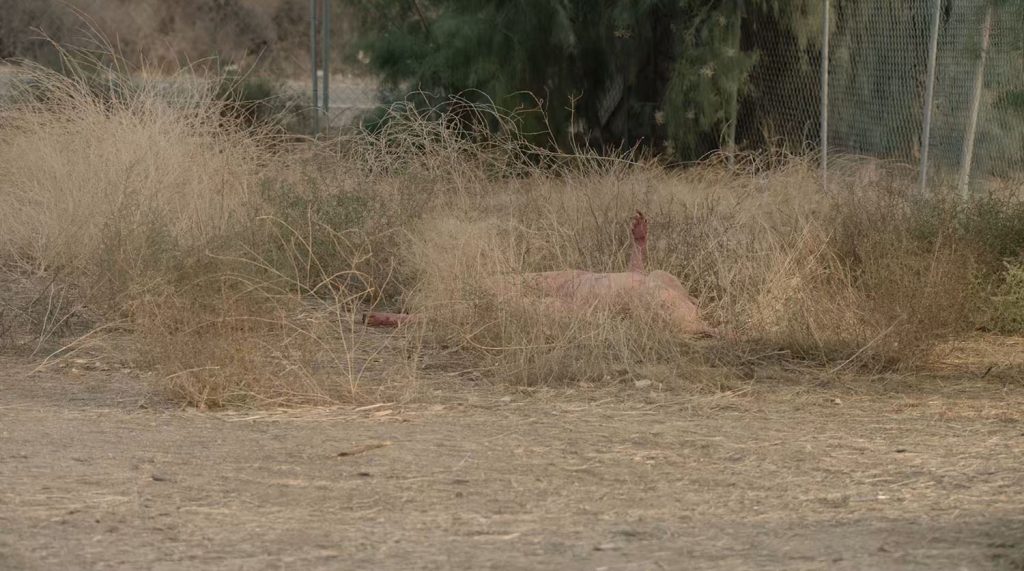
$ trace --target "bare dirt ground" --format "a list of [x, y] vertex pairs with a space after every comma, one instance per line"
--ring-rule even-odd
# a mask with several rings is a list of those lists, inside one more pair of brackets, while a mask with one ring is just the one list
[[501, 387], [427, 386], [417, 404], [268, 411], [195, 412], [162, 402], [135, 373], [66, 370], [33, 373], [29, 361], [0, 359], [0, 569], [730, 569], [1024, 569], [1024, 390], [1019, 367], [988, 371], [969, 362], [926, 378], [768, 381], [728, 394], [696, 396], [630, 387], [602, 390], [547, 389], [529, 393]]

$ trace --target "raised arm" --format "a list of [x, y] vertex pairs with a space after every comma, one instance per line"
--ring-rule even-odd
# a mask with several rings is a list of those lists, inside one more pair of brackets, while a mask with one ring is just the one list
[[648, 231], [648, 223], [642, 212], [637, 211], [632, 224], [631, 232], [633, 244], [629, 265], [629, 271], [641, 273], [645, 272], [645, 262]]

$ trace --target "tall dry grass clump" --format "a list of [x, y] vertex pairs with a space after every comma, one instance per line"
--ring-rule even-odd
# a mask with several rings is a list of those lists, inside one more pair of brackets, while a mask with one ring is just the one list
[[[219, 82], [185, 73], [174, 81], [149, 82], [128, 72], [112, 56], [65, 52], [65, 74], [30, 66], [17, 81], [21, 89], [12, 105], [5, 107], [0, 128], [0, 258], [6, 271], [48, 277], [75, 290], [74, 309], [98, 332], [115, 323], [134, 332], [140, 348], [136, 360], [159, 371], [172, 394], [191, 404], [208, 406], [251, 401], [292, 403], [360, 399], [369, 391], [358, 382], [378, 349], [390, 342], [386, 337], [355, 339], [354, 308], [373, 297], [372, 277], [362, 273], [358, 264], [369, 258], [358, 223], [320, 216], [325, 204], [338, 197], [346, 214], [358, 209], [358, 203], [328, 192], [318, 193], [311, 204], [273, 201], [277, 180], [303, 180], [316, 171], [316, 162], [303, 152], [289, 156], [299, 167], [281, 159], [281, 146], [262, 131], [233, 122], [224, 100], [214, 95]], [[55, 357], [72, 351], [83, 342], [51, 346]]]
[[[753, 157], [738, 169], [713, 162], [685, 171], [671, 171], [654, 164], [628, 160], [595, 162], [585, 170], [560, 169], [556, 176], [542, 170], [499, 186], [490, 182], [491, 194], [470, 199], [457, 213], [440, 212], [417, 231], [409, 262], [419, 268], [411, 308], [436, 320], [427, 328], [443, 332], [444, 342], [474, 349], [503, 374], [544, 379], [594, 378], [641, 364], [672, 363], [676, 378], [703, 366], [709, 355], [694, 359], [693, 343], [680, 339], [654, 324], [603, 314], [552, 315], [543, 301], [517, 294], [511, 302], [505, 292], [485, 284], [493, 276], [552, 270], [624, 271], [628, 254], [627, 215], [639, 207], [652, 220], [649, 268], [676, 274], [700, 301], [704, 315], [732, 341], [733, 356], [724, 358], [718, 346], [711, 352], [717, 362], [742, 362], [754, 354], [776, 353], [844, 369], [909, 367], [928, 359], [931, 347], [974, 328], [983, 299], [976, 286], [978, 251], [958, 228], [955, 213], [941, 207], [941, 198], [920, 199], [905, 191], [913, 186], [896, 171], [883, 176], [863, 177], [863, 166], [851, 165], [838, 179], [842, 191], [830, 196], [820, 194], [814, 165], [798, 157]], [[770, 170], [759, 166], [766, 159], [774, 164]], [[561, 367], [538, 365], [544, 359]]]
[[[958, 201], [944, 195], [916, 196], [900, 170], [852, 160], [833, 173], [834, 194], [820, 193], [813, 159], [774, 153], [743, 155], [733, 164], [716, 158], [681, 170], [630, 154], [608, 157], [585, 152], [559, 153], [532, 145], [517, 115], [458, 99], [426, 109], [409, 101], [389, 108], [375, 128], [344, 139], [294, 146], [232, 121], [209, 83], [185, 73], [178, 82], [149, 84], [94, 62], [69, 75], [33, 69], [23, 81], [29, 90], [0, 116], [0, 254], [6, 275], [28, 271], [68, 285], [61, 295], [37, 296], [91, 315], [95, 326], [122, 323], [140, 340], [140, 361], [161, 372], [164, 386], [185, 402], [203, 406], [251, 402], [296, 404], [368, 399], [404, 391], [417, 376], [418, 351], [442, 349], [451, 366], [522, 384], [656, 380], [665, 384], [717, 386], [740, 370], [757, 370], [767, 355], [826, 365], [832, 370], [911, 367], [926, 359], [934, 345], [989, 321], [1005, 329], [1017, 321], [991, 319], [993, 308], [1019, 303], [1019, 284], [1007, 258], [1024, 246], [1014, 199]], [[625, 271], [629, 255], [628, 217], [639, 208], [651, 220], [648, 269], [670, 272], [699, 300], [704, 318], [723, 333], [719, 339], [698, 341], [678, 335], [642, 296], [615, 306], [566, 307], [528, 289], [510, 287], [522, 273], [558, 270]], [[393, 335], [364, 329], [354, 317], [369, 306], [416, 313], [417, 325]], [[57, 332], [64, 320], [42, 316], [39, 329]]]
[[182, 256], [199, 254], [212, 243], [233, 235], [248, 213], [262, 164], [268, 159], [256, 139], [225, 128], [207, 82], [183, 76], [174, 93], [163, 93], [161, 86], [132, 79], [113, 70], [100, 68], [63, 75], [41, 68], [30, 68], [21, 79], [22, 97], [5, 111], [0, 155], [0, 249], [8, 259], [20, 259], [40, 271], [54, 272], [104, 290], [104, 296], [114, 297], [186, 263]]

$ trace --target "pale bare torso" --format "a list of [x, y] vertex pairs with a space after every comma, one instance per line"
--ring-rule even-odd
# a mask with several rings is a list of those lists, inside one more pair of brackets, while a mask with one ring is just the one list
[[[630, 271], [605, 273], [576, 270], [566, 270], [523, 274], [510, 279], [502, 279], [493, 286], [496, 294], [503, 296], [522, 296], [532, 294], [541, 298], [552, 311], [584, 312], [599, 307], [616, 311], [628, 311], [637, 300], [650, 303], [667, 318], [683, 335], [714, 335], [715, 331], [701, 320], [696, 301], [676, 277], [664, 271], [655, 271], [648, 273], [644, 272], [648, 224], [642, 213], [637, 212], [632, 226], [633, 250], [630, 261]], [[414, 315], [376, 312], [370, 312], [363, 315], [364, 324], [375, 326], [399, 326], [415, 320]]]

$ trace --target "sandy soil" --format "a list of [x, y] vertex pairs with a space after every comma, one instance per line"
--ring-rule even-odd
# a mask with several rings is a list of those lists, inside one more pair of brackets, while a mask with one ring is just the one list
[[187, 412], [162, 401], [131, 373], [94, 371], [34, 373], [26, 361], [0, 359], [0, 569], [730, 569], [1024, 569], [1024, 386], [1014, 374], [849, 382], [804, 382], [716, 396], [657, 395], [635, 387], [611, 392], [548, 390], [528, 394], [493, 387], [471, 388], [418, 404], [273, 411]]

